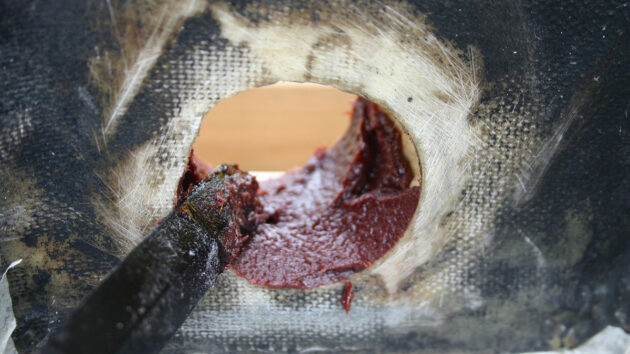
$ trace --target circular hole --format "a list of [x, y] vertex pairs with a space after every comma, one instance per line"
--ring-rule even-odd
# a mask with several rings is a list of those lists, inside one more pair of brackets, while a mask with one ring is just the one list
[[255, 218], [258, 222], [257, 232], [248, 239], [231, 265], [235, 272], [255, 284], [277, 287], [311, 288], [340, 281], [368, 267], [395, 245], [405, 232], [415, 212], [420, 197], [419, 166], [411, 143], [398, 124], [379, 106], [363, 98], [349, 102], [353, 97], [333, 89], [316, 86], [298, 86], [286, 84], [247, 91], [217, 105], [207, 117], [195, 147], [195, 154], [215, 166], [220, 163], [237, 163], [243, 170], [266, 171], [291, 170], [261, 181], [257, 194], [261, 207]]

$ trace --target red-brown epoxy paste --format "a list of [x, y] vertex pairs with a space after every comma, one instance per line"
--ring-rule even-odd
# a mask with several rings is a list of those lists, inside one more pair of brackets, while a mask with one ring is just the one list
[[[212, 174], [206, 172], [212, 167], [200, 161], [191, 152], [187, 168], [179, 182], [177, 192], [177, 198], [175, 204], [177, 212], [190, 217], [199, 224], [212, 229], [221, 229], [212, 235], [219, 241], [221, 261], [224, 265], [231, 264], [238, 255], [246, 242], [255, 231], [258, 225], [265, 221], [265, 213], [257, 195], [259, 186], [254, 176], [238, 169], [237, 165], [219, 165]], [[209, 195], [203, 193], [195, 195], [195, 187], [208, 182], [213, 193]], [[219, 220], [229, 220], [228, 224], [217, 227], [217, 222], [223, 222]]]
[[198, 185], [201, 181], [205, 180], [208, 175], [213, 171], [213, 167], [201, 160], [194, 154], [194, 150], [191, 150], [186, 168], [178, 183], [175, 200], [175, 206], [179, 206], [192, 191], [194, 187]]
[[397, 242], [407, 228], [416, 209], [420, 194], [419, 186], [409, 187], [414, 175], [402, 151], [401, 134], [383, 110], [375, 104], [359, 98], [354, 105], [351, 126], [339, 143], [329, 150], [320, 149], [303, 168], [289, 172], [279, 179], [262, 182], [258, 194], [264, 209], [265, 222], [259, 224], [256, 234], [248, 241], [231, 265], [236, 273], [253, 283], [273, 287], [311, 288], [338, 281], [366, 268], [383, 255]]
[[350, 282], [346, 282], [344, 286], [344, 288], [341, 299], [341, 303], [344, 309], [345, 309], [346, 315], [348, 315], [351, 307], [351, 303], [354, 297], [353, 286], [354, 285]]

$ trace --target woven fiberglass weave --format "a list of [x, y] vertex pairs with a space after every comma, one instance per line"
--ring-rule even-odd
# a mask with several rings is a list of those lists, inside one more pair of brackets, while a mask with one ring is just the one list
[[3, 266], [21, 258], [23, 262], [7, 273], [17, 325], [13, 338], [17, 350], [31, 351], [102, 277], [171, 209], [175, 190], [202, 118], [217, 102], [244, 90], [283, 80], [326, 84], [371, 99], [392, 114], [413, 142], [422, 177], [422, 194], [414, 219], [402, 240], [379, 262], [352, 277], [356, 296], [348, 317], [340, 307], [341, 283], [311, 290], [271, 289], [255, 286], [227, 271], [167, 346], [166, 351], [303, 351], [307, 350], [460, 352], [535, 350], [576, 346], [609, 324], [630, 330], [630, 42], [630, 4], [622, 1], [456, 1], [237, 1], [4, 0], [0, 4], [0, 254]]

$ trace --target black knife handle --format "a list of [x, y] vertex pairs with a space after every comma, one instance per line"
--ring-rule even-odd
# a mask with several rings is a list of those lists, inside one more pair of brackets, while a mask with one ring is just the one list
[[[164, 219], [83, 302], [60, 329], [52, 335], [42, 349], [42, 353], [143, 353], [159, 351], [177, 330], [194, 307], [223, 271], [226, 255], [221, 242], [242, 223], [243, 206], [237, 186], [252, 185], [251, 177], [242, 178], [243, 174], [235, 168], [222, 166], [205, 181], [201, 183], [179, 208]], [[224, 202], [229, 192], [234, 198], [235, 208]], [[246, 205], [248, 211], [252, 207], [251, 203]]]

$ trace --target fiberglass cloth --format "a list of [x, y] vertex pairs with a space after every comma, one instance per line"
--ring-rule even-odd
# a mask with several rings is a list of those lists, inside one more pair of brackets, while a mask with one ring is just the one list
[[411, 140], [423, 191], [414, 219], [402, 240], [376, 264], [351, 278], [356, 294], [348, 317], [340, 307], [341, 283], [307, 291], [256, 287], [228, 271], [200, 303], [165, 350], [173, 351], [294, 351], [317, 350], [372, 351], [507, 351], [549, 349], [576, 346], [609, 324], [628, 330], [630, 170], [630, 52], [628, 3], [621, 1], [317, 1], [55, 1], [7, 1], [0, 3], [0, 256], [5, 265], [20, 258], [22, 263], [7, 273], [17, 325], [12, 337], [18, 350], [31, 350], [171, 208], [175, 190], [203, 116], [219, 101], [246, 89], [283, 80], [327, 84], [374, 101], [391, 113]]

